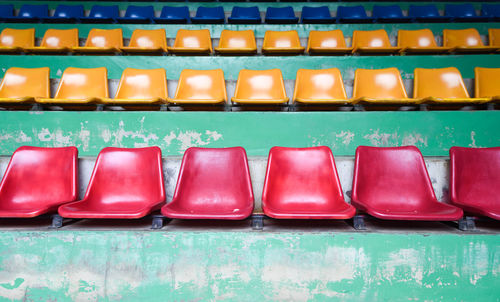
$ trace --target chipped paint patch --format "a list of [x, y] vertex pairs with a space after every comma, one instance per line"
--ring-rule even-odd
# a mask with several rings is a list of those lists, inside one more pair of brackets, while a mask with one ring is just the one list
[[471, 131], [470, 135], [471, 143], [467, 146], [475, 148], [477, 147], [476, 145], [476, 141], [475, 139], [476, 133], [475, 131]]
[[344, 146], [349, 146], [349, 145], [353, 140], [355, 135], [353, 132], [349, 131], [341, 131], [341, 133], [335, 135], [335, 137], [340, 139], [342, 140], [342, 144], [346, 145]]
[[381, 147], [394, 146], [398, 146], [398, 139], [399, 137], [397, 132], [389, 133], [385, 133], [380, 131], [380, 129], [374, 129], [376, 130], [371, 129], [372, 133], [364, 135], [363, 138], [369, 141], [371, 145], [372, 146]]
[[414, 134], [410, 134], [404, 135], [401, 145], [404, 146], [408, 146], [410, 145], [420, 147], [427, 147], [428, 145], [428, 140], [427, 136], [423, 136], [422, 134], [418, 133], [412, 133]]

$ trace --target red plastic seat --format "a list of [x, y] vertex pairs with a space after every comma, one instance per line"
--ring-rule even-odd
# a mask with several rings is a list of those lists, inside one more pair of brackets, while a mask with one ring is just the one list
[[453, 204], [463, 209], [464, 211], [482, 216], [487, 216], [500, 221], [500, 147], [490, 148], [475, 148], [453, 147], [450, 150], [450, 184], [451, 200]]
[[381, 148], [375, 147], [359, 146], [356, 151], [352, 197], [351, 204], [360, 210], [364, 211], [373, 216], [381, 219], [396, 220], [450, 221], [459, 220], [463, 215], [463, 211], [455, 206], [439, 202], [436, 198], [425, 164], [423, 157], [418, 149], [413, 146]]
[[254, 205], [254, 199], [246, 153], [242, 147], [222, 148], [203, 148], [193, 147], [187, 149], [184, 154], [174, 195], [173, 200], [162, 208], [161, 213], [169, 218], [190, 219], [216, 219], [237, 220], [244, 219], [251, 215]]
[[345, 202], [340, 182], [338, 176], [332, 152], [327, 146], [307, 148], [296, 148], [274, 147], [270, 150], [262, 199], [263, 212], [269, 217], [287, 219], [349, 219], [355, 215], [355, 208]]
[[158, 147], [136, 148], [119, 148], [107, 147], [100, 152], [96, 161], [85, 196], [82, 200], [64, 205], [59, 208], [59, 213], [62, 217], [71, 218], [107, 218], [128, 219], [141, 218], [158, 209], [165, 202], [165, 194], [161, 158], [161, 151]]
[[77, 199], [77, 163], [78, 151], [76, 147], [53, 148], [45, 148], [24, 146], [17, 149], [11, 158], [4, 176], [0, 184], [0, 217], [34, 217], [47, 213], [56, 212], [60, 205]]

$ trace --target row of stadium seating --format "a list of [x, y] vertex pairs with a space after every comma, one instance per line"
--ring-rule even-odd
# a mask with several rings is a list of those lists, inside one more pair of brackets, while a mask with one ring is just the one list
[[[123, 17], [119, 17], [119, 9], [117, 5], [108, 6], [94, 5], [86, 17], [83, 5], [58, 5], [53, 16], [49, 16], [48, 5], [40, 5], [26, 4], [21, 7], [17, 16], [14, 15], [14, 5], [0, 5], [0, 22], [44, 22], [71, 23], [75, 22], [90, 23], [189, 23], [214, 24], [226, 22], [225, 12], [222, 6], [214, 7], [198, 7], [195, 17], [191, 17], [188, 6], [163, 6], [159, 17], [155, 17], [155, 12], [153, 6], [141, 6], [129, 5]], [[479, 16], [472, 4], [445, 4], [444, 15], [440, 15], [438, 8], [434, 5], [410, 5], [406, 17], [399, 5], [374, 5], [372, 15], [368, 16], [363, 6], [339, 6], [334, 18], [327, 6], [311, 7], [305, 5], [302, 9], [300, 23], [363, 23], [378, 22], [382, 23], [415, 22], [483, 22], [500, 20], [500, 4], [483, 4]], [[246, 7], [234, 6], [228, 19], [229, 23], [257, 24], [263, 22], [258, 6]], [[271, 24], [283, 24], [298, 23], [299, 19], [296, 15], [292, 6], [285, 7], [267, 7], [264, 22]]]
[[[84, 198], [77, 202], [78, 152], [77, 147], [45, 148], [23, 146], [14, 152], [0, 185], [0, 217], [27, 218], [57, 212], [64, 218], [138, 219], [160, 209], [164, 217], [180, 219], [215, 219], [238, 220], [248, 218], [254, 210], [254, 197], [246, 152], [242, 147], [220, 148], [189, 148], [185, 151], [172, 201], [165, 204], [166, 199], [160, 147], [151, 147], [131, 149], [107, 147], [99, 153]], [[279, 219], [349, 219], [361, 212], [386, 220], [441, 221], [458, 221], [466, 213], [500, 220], [500, 205], [495, 199], [496, 186], [500, 180], [500, 148], [474, 148], [452, 147], [450, 151], [450, 204], [438, 202], [422, 154], [413, 146], [387, 148], [359, 146], [356, 151], [351, 205], [345, 201], [332, 152], [327, 146], [306, 148], [274, 147], [270, 149], [262, 196], [262, 208], [265, 215]]]
[[[485, 46], [478, 31], [474, 28], [457, 30], [443, 29], [443, 46], [438, 46], [431, 29], [411, 30], [399, 30], [397, 46], [392, 46], [387, 32], [383, 29], [366, 31], [354, 30], [352, 40], [352, 45], [348, 48], [342, 30], [318, 31], [310, 31], [306, 50], [302, 45], [297, 31], [266, 31], [261, 52], [266, 55], [298, 55], [306, 52], [312, 55], [341, 55], [354, 53], [363, 54], [408, 54], [487, 53], [497, 52], [500, 48], [500, 29], [489, 29], [489, 45]], [[40, 46], [35, 46], [35, 29], [15, 29], [5, 28], [0, 35], [0, 53], [65, 54], [71, 53], [84, 54], [114, 54], [118, 53], [139, 54], [156, 54], [173, 53], [178, 55], [189, 54], [209, 55], [213, 52], [211, 36], [208, 29], [195, 30], [179, 29], [173, 47], [167, 47], [167, 38], [164, 29], [155, 29], [151, 30], [139, 29], [134, 30], [130, 39], [129, 45], [124, 47], [122, 29], [91, 29], [89, 33], [84, 46], [79, 46], [79, 40], [78, 29], [48, 29], [45, 33]], [[215, 53], [225, 55], [253, 55], [257, 53], [257, 44], [253, 30], [234, 31], [230, 30], [222, 30], [220, 37], [218, 47], [215, 47]]]
[[[28, 69], [22, 68], [12, 68], [8, 69], [0, 85], [0, 104], [28, 104], [36, 102], [42, 104], [73, 104], [88, 105], [92, 104], [125, 105], [155, 105], [167, 103], [176, 104], [225, 104], [227, 100], [226, 86], [222, 69], [208, 70], [196, 70], [184, 69], [181, 73], [174, 98], [168, 98], [166, 72], [163, 68], [149, 70], [128, 68], [124, 70], [114, 99], [109, 98], [107, 71], [104, 67], [90, 69], [69, 67], [64, 71], [54, 97], [50, 99], [49, 67]], [[293, 102], [305, 104], [328, 104], [332, 105], [359, 104], [391, 104], [395, 105], [422, 104], [479, 104], [500, 101], [500, 88], [496, 80], [500, 79], [500, 68], [475, 68], [475, 96], [470, 98], [459, 70], [454, 67], [435, 69], [415, 68], [413, 97], [409, 99], [398, 68], [378, 69], [357, 69], [355, 73], [352, 99], [347, 97], [340, 71], [336, 68], [317, 70], [299, 69], [296, 78]], [[289, 102], [280, 69], [260, 70], [252, 70], [242, 69], [239, 74], [234, 95], [231, 99], [233, 104], [285, 104]]]

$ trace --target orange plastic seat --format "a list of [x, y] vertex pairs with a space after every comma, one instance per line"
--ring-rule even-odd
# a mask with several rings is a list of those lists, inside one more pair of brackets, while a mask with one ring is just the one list
[[78, 29], [69, 29], [65, 30], [59, 29], [48, 29], [45, 33], [40, 46], [38, 47], [33, 47], [26, 49], [30, 52], [37, 53], [65, 53], [70, 52], [73, 48], [78, 46], [79, 44]]
[[148, 70], [142, 69], [127, 68], [123, 71], [115, 97], [112, 99], [102, 99], [101, 102], [105, 104], [132, 105], [142, 104], [147, 105], [160, 104], [165, 102], [168, 96], [166, 74], [165, 69], [161, 68]]
[[352, 53], [352, 47], [346, 47], [345, 39], [342, 30], [336, 29], [338, 30], [322, 31], [313, 30], [309, 32], [309, 36], [307, 48], [307, 52], [312, 55], [345, 54]]
[[177, 54], [212, 54], [212, 44], [210, 35], [210, 31], [207, 29], [196, 30], [178, 29], [176, 37], [173, 47], [168, 47], [168, 51]]
[[433, 34], [430, 29], [423, 29], [419, 30], [398, 30], [398, 45], [401, 49], [400, 51], [405, 53], [414, 54], [437, 54], [449, 52], [450, 48], [446, 47], [442, 47], [438, 46], [436, 42]]
[[351, 102], [347, 97], [340, 71], [336, 68], [332, 68], [330, 69], [313, 70], [311, 69], [299, 69], [297, 72], [294, 92], [293, 101], [297, 103], [310, 104], [345, 104]]
[[378, 30], [364, 31], [354, 30], [352, 39], [353, 53], [368, 54], [381, 54], [379, 53], [394, 54], [400, 52], [400, 47], [393, 47], [390, 42], [389, 37], [386, 31], [382, 29]]
[[301, 46], [299, 36], [296, 30], [284, 31], [272, 31], [268, 30], [265, 33], [262, 49], [262, 53], [265, 55], [294, 54], [302, 54], [305, 48]]
[[497, 47], [500, 51], [500, 29], [491, 28], [487, 30], [489, 31], [488, 32], [489, 46], [493, 47]]
[[388, 68], [386, 69], [356, 69], [355, 74], [353, 92], [353, 99], [355, 103], [380, 104], [399, 104], [403, 105], [408, 104], [415, 104], [414, 100], [408, 98], [399, 70], [396, 68]]
[[78, 53], [86, 53], [107, 54], [118, 53], [123, 46], [122, 28], [116, 29], [91, 29], [89, 33], [84, 47], [74, 47], [73, 50]]
[[35, 28], [25, 29], [18, 29], [4, 28], [0, 34], [0, 53], [10, 53], [21, 52], [25, 49], [34, 47], [35, 39]]
[[135, 29], [132, 34], [129, 44], [129, 46], [121, 47], [121, 51], [129, 53], [162, 53], [167, 52], [167, 48], [166, 35], [165, 29], [155, 29], [151, 30], [139, 29]]
[[54, 98], [45, 98], [37, 99], [37, 103], [48, 104], [86, 104], [95, 103], [104, 98], [109, 98], [108, 91], [107, 74], [107, 70], [105, 67], [95, 68], [78, 68], [68, 67], [63, 73]]
[[496, 102], [500, 102], [500, 68], [489, 68], [475, 67], [475, 90], [474, 97], [484, 99], [490, 99]]
[[255, 36], [253, 30], [234, 31], [232, 30], [222, 30], [219, 42], [219, 46], [215, 48], [215, 51], [220, 54], [229, 54], [240, 55], [255, 54], [257, 53], [257, 49]]
[[231, 100], [235, 103], [240, 104], [280, 104], [287, 103], [289, 99], [286, 94], [283, 78], [280, 69], [262, 70], [252, 70], [242, 69], [239, 73], [234, 96]]
[[184, 104], [218, 104], [226, 102], [227, 98], [223, 69], [207, 70], [196, 70], [184, 69], [181, 73], [174, 98], [168, 98], [169, 103]]
[[499, 48], [498, 46], [484, 46], [478, 31], [474, 27], [469, 29], [456, 30], [446, 29], [443, 30], [443, 46], [450, 48], [452, 52], [458, 53], [462, 53], [493, 52]]
[[12, 67], [7, 70], [0, 85], [0, 104], [9, 103], [29, 103], [41, 98], [50, 98], [50, 79], [49, 77], [50, 71], [48, 67], [36, 68], [22, 68]]

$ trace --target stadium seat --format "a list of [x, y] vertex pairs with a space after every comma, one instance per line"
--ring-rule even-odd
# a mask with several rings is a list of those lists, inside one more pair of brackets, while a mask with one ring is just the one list
[[110, 54], [119, 53], [123, 45], [122, 28], [115, 29], [91, 29], [89, 33], [84, 47], [77, 46], [72, 49], [74, 52], [81, 53], [89, 53]]
[[129, 46], [121, 47], [121, 51], [127, 53], [150, 54], [159, 54], [167, 52], [167, 47], [166, 34], [165, 29], [161, 28], [162, 29], [135, 29], [132, 34], [129, 44]]
[[118, 5], [102, 6], [104, 5], [93, 5], [91, 9], [88, 17], [83, 17], [79, 20], [83, 23], [115, 23], [119, 15], [119, 10]]
[[404, 15], [399, 5], [374, 5], [372, 12], [372, 17], [375, 22], [384, 23], [394, 23], [398, 22], [401, 23], [406, 22], [410, 22], [412, 19]]
[[299, 19], [300, 18], [296, 17], [293, 9], [290, 5], [285, 7], [268, 7], [266, 13], [265, 18], [265, 22], [269, 24], [291, 24], [298, 23]]
[[265, 34], [262, 49], [262, 53], [265, 55], [281, 55], [286, 54], [295, 55], [302, 54], [305, 48], [301, 46], [299, 36], [296, 30], [284, 31], [273, 31], [269, 30], [265, 32]]
[[0, 85], [0, 105], [9, 104], [33, 103], [37, 98], [50, 98], [50, 80], [49, 75], [50, 71], [48, 67], [36, 68], [23, 68], [11, 67], [6, 71], [4, 76]]
[[450, 20], [450, 18], [445, 16], [441, 16], [437, 7], [433, 4], [426, 5], [409, 5], [408, 13], [408, 17], [414, 22], [428, 23], [435, 22], [446, 22]]
[[153, 6], [142, 6], [128, 5], [124, 17], [117, 18], [118, 23], [131, 23], [135, 24], [146, 23], [152, 23], [152, 19], [155, 17], [154, 10]]
[[44, 54], [46, 53], [55, 54], [62, 53], [62, 54], [71, 52], [73, 47], [77, 47], [79, 42], [78, 29], [74, 28], [75, 29], [47, 29], [44, 35], [40, 46], [36, 47], [32, 47], [25, 49], [29, 52], [34, 53], [40, 53]]
[[341, 74], [338, 68], [331, 68], [329, 69], [314, 70], [310, 69], [299, 69], [297, 72], [293, 100], [295, 103], [308, 104], [344, 104], [349, 103], [345, 90]]
[[223, 69], [207, 70], [196, 70], [184, 69], [181, 73], [174, 98], [169, 98], [167, 102], [178, 104], [223, 104], [226, 102], [227, 98]]
[[355, 103], [378, 104], [399, 104], [403, 105], [410, 104], [415, 104], [414, 100], [408, 98], [399, 70], [396, 68], [388, 68], [386, 69], [357, 69], [355, 72], [353, 92], [353, 99]]
[[359, 5], [357, 6], [337, 6], [337, 13], [336, 18], [338, 23], [369, 23], [374, 22], [372, 18], [367, 16], [364, 6]]
[[350, 219], [355, 215], [356, 209], [345, 202], [333, 155], [329, 147], [322, 146], [318, 147], [298, 148], [272, 147], [269, 153], [267, 168], [262, 197], [262, 207], [265, 214], [270, 217], [281, 219]]
[[488, 19], [490, 21], [496, 21], [496, 22], [500, 21], [500, 4], [483, 4], [482, 7], [481, 12], [481, 16]]
[[500, 180], [500, 147], [490, 148], [475, 148], [453, 147], [449, 150], [450, 156], [450, 192], [452, 204], [461, 208], [466, 212], [475, 215], [486, 216], [500, 221], [500, 192], [499, 188]]
[[197, 9], [195, 17], [192, 17], [191, 20], [193, 23], [202, 24], [224, 24], [225, 22], [225, 17], [224, 10], [222, 6], [212, 7], [201, 7], [201, 6]]
[[165, 201], [165, 194], [162, 167], [161, 151], [159, 147], [136, 148], [120, 148], [106, 147], [99, 153], [85, 195], [82, 200], [66, 204], [58, 208], [58, 212], [62, 217], [73, 218], [139, 219], [160, 208]]
[[440, 54], [449, 52], [451, 48], [447, 47], [438, 46], [436, 42], [433, 34], [430, 29], [421, 29], [419, 30], [398, 30], [398, 47], [402, 50], [399, 50], [403, 53], [412, 54]]
[[76, 200], [78, 191], [77, 184], [78, 175], [77, 168], [78, 151], [76, 147], [48, 148], [22, 146], [16, 150], [12, 156], [0, 185], [0, 218], [32, 218], [47, 213], [54, 213], [60, 205]]
[[311, 55], [327, 55], [350, 54], [352, 51], [352, 47], [347, 47], [346, 45], [344, 36], [342, 31], [338, 29], [335, 30], [325, 31], [310, 30], [309, 35], [307, 48], [307, 52]]
[[0, 34], [0, 53], [17, 53], [22, 52], [26, 49], [34, 47], [35, 39], [35, 28], [23, 29], [18, 29], [4, 28]]
[[55, 10], [54, 15], [50, 17], [44, 18], [43, 21], [49, 23], [80, 23], [80, 18], [84, 17], [84, 9], [83, 5], [58, 5]]
[[168, 97], [167, 88], [166, 72], [164, 68], [152, 69], [141, 69], [127, 68], [123, 71], [117, 91], [113, 99], [103, 98], [101, 102], [107, 105], [158, 105], [164, 103]]
[[192, 147], [185, 150], [174, 195], [172, 201], [160, 209], [163, 215], [170, 218], [187, 219], [212, 219], [241, 220], [250, 216], [254, 206], [254, 199], [246, 152], [242, 147], [222, 148], [204, 148]]
[[210, 31], [207, 29], [196, 30], [178, 29], [176, 37], [173, 47], [168, 47], [168, 51], [172, 53], [179, 54], [212, 54], [212, 44], [210, 35]]
[[500, 68], [487, 68], [475, 67], [475, 87], [474, 98], [483, 98], [490, 99], [495, 102], [500, 102], [500, 85], [498, 85], [500, 78]]
[[280, 69], [260, 70], [253, 70], [241, 69], [239, 74], [234, 95], [231, 102], [238, 104], [280, 104], [287, 103], [289, 99], [286, 94], [283, 78]]
[[469, 3], [463, 4], [445, 4], [445, 16], [450, 18], [452, 22], [478, 22], [487, 21], [487, 18], [482, 16], [478, 16], [473, 5]]
[[236, 31], [223, 29], [221, 33], [219, 41], [219, 46], [215, 47], [215, 51], [220, 54], [239, 55], [251, 55], [257, 53], [257, 49], [255, 36], [253, 30], [248, 30]]
[[228, 17], [228, 22], [232, 24], [260, 24], [261, 22], [261, 17], [259, 9], [257, 6], [247, 7], [243, 7], [235, 6], [232, 8], [232, 12], [230, 17]]
[[4, 22], [9, 19], [14, 17], [14, 6], [11, 4], [2, 4], [4, 5], [0, 5], [0, 22]]
[[328, 6], [324, 6], [314, 7], [305, 6], [302, 8], [301, 19], [301, 23], [334, 23], [336, 19], [332, 17], [329, 10]]
[[474, 28], [470, 28], [468, 29], [455, 30], [447, 29], [443, 29], [443, 46], [451, 48], [451, 51], [457, 53], [484, 53], [493, 52], [499, 48], [495, 46], [484, 46], [478, 31]]
[[164, 24], [183, 24], [190, 23], [191, 21], [189, 9], [187, 6], [171, 7], [173, 6], [164, 6], [161, 11], [160, 17], [154, 19], [155, 23]]
[[351, 204], [360, 210], [380, 219], [394, 220], [455, 221], [463, 216], [462, 210], [454, 206], [439, 202], [436, 197], [421, 153], [415, 146], [393, 147], [374, 147], [360, 146], [356, 149], [352, 197]]
[[379, 54], [381, 53], [394, 54], [399, 52], [400, 48], [391, 46], [389, 38], [386, 31], [382, 29], [378, 30], [372, 30], [368, 31], [354, 30], [352, 39], [353, 53], [366, 54]]
[[489, 30], [488, 28], [489, 46], [492, 47], [498, 47], [496, 48], [500, 49], [500, 29], [490, 28]]
[[14, 22], [19, 22], [32, 23], [39, 22], [43, 19], [48, 18], [48, 5], [46, 4], [39, 5], [27, 4], [23, 4], [20, 9], [18, 15], [9, 19], [9, 21]]

